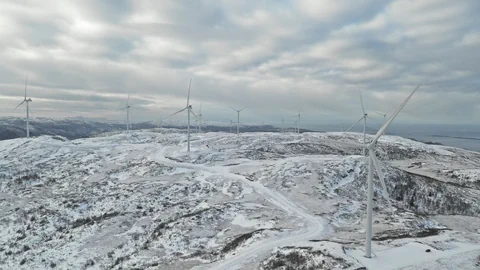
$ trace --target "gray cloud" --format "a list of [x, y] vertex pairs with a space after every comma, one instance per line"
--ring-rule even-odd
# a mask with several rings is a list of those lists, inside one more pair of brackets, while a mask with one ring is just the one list
[[128, 92], [132, 92], [133, 118], [139, 121], [156, 120], [184, 106], [189, 79], [193, 77], [192, 102], [197, 109], [203, 103], [204, 120], [227, 121], [235, 115], [228, 107], [247, 107], [242, 116], [243, 122], [278, 123], [282, 115], [288, 120], [303, 106], [304, 124], [347, 123], [355, 121], [361, 113], [357, 90], [362, 90], [367, 109], [387, 111], [399, 103], [416, 84], [425, 83], [398, 121], [422, 123], [475, 123], [479, 117], [480, 50], [480, 2], [473, 0], [455, 2], [444, 0], [410, 1], [406, 0], [318, 1], [307, 0], [257, 1], [202, 0], [187, 3], [180, 1], [91, 1], [61, 2], [50, 0], [0, 3], [0, 107], [0, 115], [21, 115], [21, 111], [10, 110], [22, 99], [25, 74], [29, 75], [32, 110], [35, 116], [90, 116], [123, 119], [124, 115], [118, 111]]

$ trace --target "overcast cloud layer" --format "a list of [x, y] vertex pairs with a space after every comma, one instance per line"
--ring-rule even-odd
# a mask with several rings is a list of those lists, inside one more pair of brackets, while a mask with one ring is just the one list
[[[236, 114], [227, 107], [246, 108], [242, 115], [242, 122], [279, 124], [282, 115], [291, 125], [293, 116], [303, 106], [303, 123], [353, 123], [362, 116], [357, 89], [363, 92], [367, 111], [388, 111], [399, 103], [419, 82], [424, 84], [400, 117], [398, 122], [433, 123], [459, 123], [476, 124], [480, 118], [480, 1], [423, 0], [419, 1], [407, 0], [335, 0], [273, 0], [123, 1], [27, 1], [0, 1], [0, 116], [12, 115], [24, 116], [24, 109], [12, 110], [23, 98], [24, 79], [28, 73], [33, 116], [64, 117], [79, 116], [124, 119], [124, 113], [118, 109], [124, 106], [128, 91], [132, 92], [132, 119], [136, 121], [157, 120], [185, 106], [189, 79], [192, 78], [192, 103], [196, 112], [201, 104], [205, 120], [228, 122]], [[173, 119], [186, 118], [180, 115]]]

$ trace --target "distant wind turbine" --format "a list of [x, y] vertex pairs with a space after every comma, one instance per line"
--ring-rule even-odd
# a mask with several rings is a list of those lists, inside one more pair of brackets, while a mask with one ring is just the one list
[[192, 79], [190, 79], [189, 88], [188, 90], [187, 103], [186, 107], [170, 115], [171, 116], [175, 115], [184, 111], [187, 110], [188, 119], [187, 130], [187, 152], [190, 152], [190, 114], [192, 114], [195, 116], [196, 116], [194, 112], [192, 111], [192, 107], [189, 102], [190, 97], [191, 85]]
[[239, 110], [232, 108], [231, 109], [237, 112], [237, 130], [236, 134], [239, 135], [239, 131], [240, 117], [240, 112], [244, 110], [244, 108], [243, 108]]
[[[384, 124], [386, 121], [386, 117], [388, 114], [389, 113], [392, 111], [390, 109], [388, 112], [384, 113], [377, 111], [375, 111], [375, 113], [384, 117]], [[384, 135], [386, 135], [386, 129], [383, 134]]]
[[301, 113], [303, 108], [301, 108], [298, 114], [291, 117], [297, 117], [297, 120], [295, 121], [296, 127], [296, 133], [300, 133], [300, 125]]
[[130, 91], [127, 98], [126, 106], [123, 108], [119, 110], [126, 110], [127, 116], [126, 125], [127, 129], [127, 133], [129, 133], [130, 129], [130, 120], [129, 118], [130, 114], [130, 110], [131, 106], [129, 105]]
[[281, 121], [282, 119], [281, 133], [284, 133], [284, 119], [282, 116]]
[[373, 141], [368, 144], [362, 144], [338, 141], [326, 140], [332, 143], [336, 143], [351, 147], [362, 148], [368, 150], [368, 178], [367, 201], [367, 214], [365, 252], [365, 257], [371, 258], [372, 223], [373, 221], [373, 179], [374, 167], [378, 177], [382, 186], [384, 196], [390, 204], [388, 193], [384, 179], [384, 175], [382, 170], [381, 163], [376, 156], [376, 145], [378, 140], [400, 112], [420, 86], [419, 84], [397, 109], [377, 132]]
[[201, 110], [202, 108], [202, 104], [200, 104], [198, 116], [198, 132], [201, 133], [202, 131], [202, 114]]
[[[346, 132], [348, 132], [358, 123], [363, 120], [364, 122], [363, 130], [364, 144], [366, 144], [366, 132], [367, 118], [372, 118], [370, 117], [369, 117], [364, 108], [363, 100], [362, 95], [360, 89], [359, 92], [361, 104], [363, 115], [360, 119], [346, 130]], [[363, 154], [365, 157], [366, 152], [365, 148], [363, 148]]]
[[15, 107], [15, 109], [22, 105], [24, 103], [26, 103], [26, 136], [28, 139], [30, 135], [29, 118], [29, 103], [32, 102], [32, 99], [30, 98], [27, 99], [27, 88], [28, 76], [26, 76], [25, 85], [25, 94], [24, 99], [20, 104]]

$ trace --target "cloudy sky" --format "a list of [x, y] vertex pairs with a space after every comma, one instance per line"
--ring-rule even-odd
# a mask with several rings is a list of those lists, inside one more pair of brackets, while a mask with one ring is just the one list
[[[424, 84], [400, 117], [398, 122], [478, 124], [480, 116], [480, 0], [397, 0], [393, 1], [379, 0], [224, 0], [158, 1], [134, 0], [89, 1], [19, 0], [0, 1], [0, 116], [24, 116], [24, 109], [12, 110], [23, 98], [25, 75], [29, 78], [28, 94], [33, 100], [31, 113], [35, 116], [60, 117], [84, 116], [117, 120], [124, 119], [124, 113], [118, 109], [124, 106], [128, 92], [132, 93], [132, 119], [136, 121], [157, 120], [185, 106], [189, 79], [193, 79], [191, 100], [196, 111], [201, 103], [204, 120], [228, 122], [236, 116], [228, 107], [246, 108], [242, 115], [242, 122], [259, 123], [279, 123], [282, 116], [293, 124], [292, 117], [301, 107], [304, 124], [345, 123], [355, 122], [361, 115], [358, 90], [362, 91], [367, 111], [388, 111], [399, 103], [419, 82]], [[184, 119], [185, 115], [173, 119]]]

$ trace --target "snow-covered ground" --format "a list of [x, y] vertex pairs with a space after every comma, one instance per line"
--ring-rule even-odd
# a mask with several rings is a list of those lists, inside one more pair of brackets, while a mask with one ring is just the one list
[[192, 139], [192, 153], [186, 153], [186, 134], [159, 129], [154, 131], [140, 131], [129, 134], [110, 134], [93, 138], [69, 141], [61, 137], [42, 136], [37, 138], [0, 141], [0, 268], [25, 269], [345, 269], [478, 269], [480, 265], [480, 153], [447, 147], [427, 145], [398, 137], [386, 136], [380, 139], [377, 152], [384, 165], [388, 190], [392, 199], [392, 208], [382, 195], [382, 188], [375, 182], [374, 233], [374, 259], [363, 258], [367, 165], [360, 149], [347, 148], [331, 141], [361, 142], [364, 137], [354, 133], [308, 133], [300, 134], [246, 133], [239, 136], [223, 133], [193, 134]]

